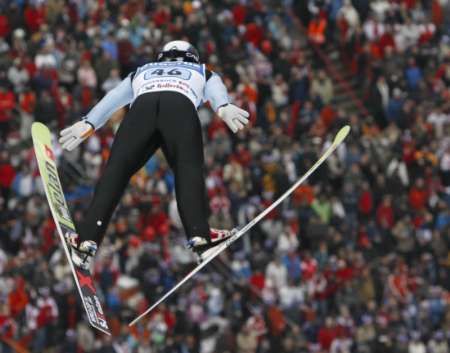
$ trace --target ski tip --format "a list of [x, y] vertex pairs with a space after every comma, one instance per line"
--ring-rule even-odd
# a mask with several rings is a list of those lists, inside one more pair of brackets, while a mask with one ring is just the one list
[[347, 137], [351, 129], [349, 125], [344, 125], [346, 126], [342, 127], [336, 135], [334, 140], [334, 144], [338, 145], [339, 144]]
[[47, 129], [46, 125], [42, 124], [44, 123], [38, 122], [33, 122], [32, 125], [32, 130], [41, 129]]
[[50, 135], [48, 127], [42, 123], [38, 122], [34, 122], [31, 127], [32, 135], [35, 136], [45, 134], [46, 134]]
[[146, 314], [142, 314], [140, 315], [128, 324], [128, 327], [132, 327], [132, 326], [136, 325], [137, 322], [141, 319], [143, 315], [144, 315]]

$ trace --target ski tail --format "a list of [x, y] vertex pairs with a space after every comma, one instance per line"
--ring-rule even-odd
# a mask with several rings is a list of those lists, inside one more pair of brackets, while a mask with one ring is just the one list
[[262, 219], [289, 196], [313, 173], [323, 164], [334, 151], [338, 148], [348, 135], [350, 131], [350, 126], [346, 125], [339, 130], [332, 143], [322, 155], [308, 171], [281, 196], [274, 202], [234, 235], [218, 246], [217, 250], [214, 252], [205, 260], [190, 272], [179, 282], [150, 307], [131, 322], [128, 326], [131, 326], [135, 324], [165, 300], [179, 288], [222, 252], [259, 222]]
[[79, 293], [90, 324], [95, 328], [109, 335], [110, 335], [108, 325], [89, 270], [85, 270], [74, 266], [71, 257], [69, 249], [64, 236], [65, 232], [76, 232], [65, 198], [60, 181], [56, 164], [56, 160], [52, 146], [50, 131], [44, 124], [35, 122], [32, 126], [32, 137], [39, 170], [48, 202], [65, 254], [67, 258]]

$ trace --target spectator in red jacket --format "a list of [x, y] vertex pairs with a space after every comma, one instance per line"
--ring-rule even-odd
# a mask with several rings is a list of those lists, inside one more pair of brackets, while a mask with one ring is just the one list
[[373, 196], [368, 183], [364, 183], [362, 187], [362, 191], [360, 194], [358, 204], [359, 213], [365, 217], [369, 217], [369, 216], [373, 210], [373, 202], [374, 204]]
[[338, 329], [332, 317], [327, 317], [325, 320], [325, 325], [320, 328], [318, 332], [317, 339], [318, 342], [323, 350], [327, 351], [329, 350], [334, 339], [336, 338], [338, 333]]
[[429, 193], [425, 186], [424, 180], [422, 178], [418, 178], [415, 183], [410, 190], [409, 195], [409, 201], [410, 205], [414, 210], [419, 211], [423, 210], [427, 205], [429, 196]]
[[16, 174], [15, 170], [9, 161], [9, 156], [7, 151], [2, 151], [0, 154], [0, 185], [1, 195], [3, 200], [0, 203], [0, 209], [6, 209], [7, 207], [10, 194], [11, 186]]
[[237, 26], [241, 25], [243, 24], [247, 14], [247, 10], [245, 6], [241, 4], [237, 4], [232, 8], [234, 24]]
[[16, 99], [14, 94], [12, 90], [7, 88], [5, 81], [0, 84], [0, 137], [4, 136], [8, 133], [9, 129], [10, 120], [12, 119], [12, 112], [16, 105]]
[[44, 4], [38, 5], [29, 4], [26, 8], [24, 14], [24, 19], [26, 24], [28, 28], [31, 32], [36, 32], [40, 29], [41, 25], [45, 23], [46, 15], [46, 8]]
[[0, 14], [0, 37], [4, 38], [8, 35], [10, 31], [10, 27], [8, 17], [5, 15], [7, 14]]
[[385, 196], [382, 200], [378, 208], [377, 209], [376, 218], [379, 225], [384, 228], [391, 228], [394, 224], [394, 211], [392, 205], [392, 200], [391, 196]]
[[380, 52], [384, 55], [385, 52], [387, 47], [389, 47], [395, 50], [396, 49], [395, 44], [394, 38], [392, 32], [392, 26], [386, 26], [385, 32], [382, 34], [379, 40], [378, 44], [380, 48]]
[[255, 47], [259, 47], [264, 37], [264, 31], [262, 27], [258, 24], [253, 22], [254, 23], [251, 23], [247, 24], [245, 37], [248, 42], [252, 43]]

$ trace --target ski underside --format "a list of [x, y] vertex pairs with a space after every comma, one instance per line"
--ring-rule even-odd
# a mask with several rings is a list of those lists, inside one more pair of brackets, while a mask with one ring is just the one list
[[60, 240], [71, 269], [75, 282], [78, 291], [88, 318], [89, 323], [95, 328], [109, 335], [110, 331], [99, 299], [93, 281], [90, 271], [75, 266], [71, 260], [70, 251], [64, 237], [65, 232], [76, 232], [65, 198], [59, 177], [53, 149], [51, 142], [51, 135], [49, 130], [43, 123], [33, 123], [32, 128], [32, 139], [40, 173], [47, 198]]

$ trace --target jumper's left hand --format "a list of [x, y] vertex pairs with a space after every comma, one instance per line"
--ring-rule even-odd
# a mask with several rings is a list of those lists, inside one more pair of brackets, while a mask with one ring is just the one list
[[229, 104], [220, 107], [217, 111], [217, 113], [222, 120], [226, 123], [231, 130], [235, 133], [239, 130], [242, 130], [248, 122], [249, 113], [233, 104]]

